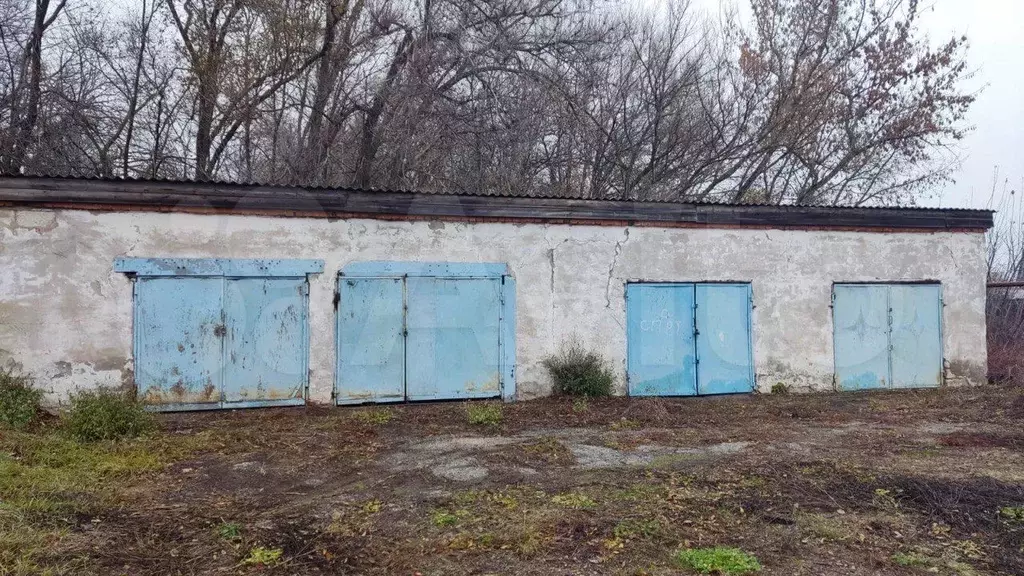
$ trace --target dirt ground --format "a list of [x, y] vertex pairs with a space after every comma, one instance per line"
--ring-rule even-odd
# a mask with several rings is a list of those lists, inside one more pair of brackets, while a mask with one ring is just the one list
[[[61, 495], [76, 504], [57, 513], [25, 516], [23, 529], [41, 531], [45, 545], [19, 552], [9, 543], [8, 558], [21, 558], [0, 573], [149, 574], [653, 575], [688, 573], [673, 563], [672, 554], [682, 548], [733, 546], [756, 556], [767, 575], [797, 575], [1024, 574], [1024, 390], [992, 386], [957, 390], [665, 399], [543, 400], [501, 405], [500, 424], [469, 424], [465, 402], [359, 408], [294, 408], [162, 415], [160, 437], [139, 445], [164, 454], [147, 471], [99, 475], [96, 485]], [[19, 456], [6, 444], [19, 466], [39, 456]]]

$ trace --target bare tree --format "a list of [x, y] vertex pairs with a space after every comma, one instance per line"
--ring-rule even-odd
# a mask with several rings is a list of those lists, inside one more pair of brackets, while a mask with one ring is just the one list
[[741, 154], [722, 163], [706, 192], [722, 191], [727, 199], [739, 201], [752, 192], [762, 191], [761, 197], [773, 202], [848, 204], [910, 201], [947, 176], [952, 166], [938, 155], [964, 134], [963, 117], [974, 98], [958, 87], [967, 73], [964, 57], [966, 38], [954, 38], [933, 50], [918, 31], [918, 0], [752, 0], [754, 29], [730, 31], [739, 41], [740, 54], [730, 91], [738, 100], [742, 122], [734, 124], [748, 142]]
[[709, 21], [678, 0], [664, 12], [630, 11], [609, 0], [136, 0], [127, 11], [111, 12], [98, 0], [0, 0], [0, 168], [8, 172], [239, 179], [311, 184], [645, 200], [711, 200], [845, 204], [913, 202], [949, 174], [956, 160], [945, 152], [965, 131], [963, 116], [974, 97], [963, 92], [965, 39], [955, 38], [933, 49], [918, 31], [917, 0], [750, 0], [754, 17], [748, 25], [729, 15]]
[[14, 0], [8, 0], [2, 4], [4, 22], [0, 27], [0, 40], [3, 44], [7, 61], [7, 81], [5, 98], [8, 124], [2, 148], [0, 163], [5, 171], [10, 173], [19, 172], [30, 147], [39, 116], [43, 80], [44, 38], [47, 32], [64, 11], [66, 0], [60, 0], [51, 6], [51, 0], [35, 0], [30, 8]]
[[994, 171], [991, 193], [988, 203], [989, 207], [997, 210], [996, 224], [987, 234], [989, 287], [986, 308], [990, 380], [1024, 382], [1024, 219], [1024, 206], [1020, 193], [1024, 188], [1024, 177], [1014, 187], [1008, 178], [1000, 178], [999, 168]]
[[315, 37], [308, 17], [310, 5], [302, 0], [267, 0], [256, 2], [237, 0], [166, 0], [166, 5], [179, 35], [181, 52], [189, 66], [190, 81], [195, 87], [194, 165], [196, 177], [201, 179], [213, 176], [218, 164], [240, 128], [260, 111], [260, 106], [316, 62], [321, 54], [312, 49], [311, 39]]

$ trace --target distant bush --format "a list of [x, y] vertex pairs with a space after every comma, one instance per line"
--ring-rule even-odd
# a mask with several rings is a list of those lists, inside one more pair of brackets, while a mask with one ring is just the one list
[[86, 442], [136, 437], [155, 429], [155, 422], [151, 415], [144, 411], [141, 405], [124, 393], [108, 390], [99, 390], [79, 393], [72, 397], [70, 407], [64, 415], [66, 430], [76, 439]]
[[543, 364], [552, 377], [555, 387], [555, 393], [573, 396], [594, 397], [611, 395], [614, 383], [614, 376], [607, 362], [598, 353], [584, 348], [580, 342], [571, 339], [557, 354], [544, 359]]
[[0, 427], [18, 430], [23, 429], [33, 422], [39, 412], [39, 405], [42, 398], [42, 391], [33, 387], [31, 378], [10, 365], [6, 367], [0, 367]]
[[776, 395], [782, 395], [789, 394], [790, 390], [789, 386], [782, 382], [778, 382], [771, 386], [771, 394]]
[[466, 408], [468, 423], [475, 425], [484, 425], [497, 426], [502, 421], [502, 408], [500, 404], [490, 403], [485, 404], [479, 403], [469, 403]]

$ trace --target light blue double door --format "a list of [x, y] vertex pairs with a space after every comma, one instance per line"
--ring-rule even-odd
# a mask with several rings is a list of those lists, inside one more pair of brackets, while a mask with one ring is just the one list
[[941, 288], [939, 284], [836, 284], [833, 289], [834, 344], [836, 381], [841, 390], [896, 388], [936, 387], [942, 383], [943, 363], [941, 325]]
[[150, 409], [166, 411], [284, 405], [304, 404], [308, 372], [308, 274], [322, 271], [323, 261], [303, 260], [254, 260], [123, 258], [115, 261], [115, 270], [134, 275], [134, 375], [138, 399]]
[[627, 371], [630, 396], [687, 396], [752, 392], [754, 385], [751, 339], [751, 289], [749, 284], [703, 283], [670, 284], [666, 283], [629, 283], [626, 288], [627, 304]]
[[508, 346], [513, 346], [506, 328], [506, 308], [503, 295], [505, 280], [501, 277], [404, 276], [400, 277], [343, 277], [339, 279], [337, 398], [338, 404], [501, 397], [505, 382], [503, 357]]

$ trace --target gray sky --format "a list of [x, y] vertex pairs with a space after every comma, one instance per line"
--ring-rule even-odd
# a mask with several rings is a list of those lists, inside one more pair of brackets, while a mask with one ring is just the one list
[[927, 30], [934, 42], [955, 33], [966, 35], [970, 42], [967, 62], [975, 72], [970, 82], [971, 90], [982, 90], [969, 114], [969, 121], [975, 129], [961, 144], [964, 162], [955, 182], [942, 191], [941, 196], [929, 202], [955, 207], [987, 207], [991, 193], [995, 167], [999, 168], [998, 190], [1021, 190], [1024, 177], [1024, 3], [1020, 0], [936, 0], [923, 19]]

